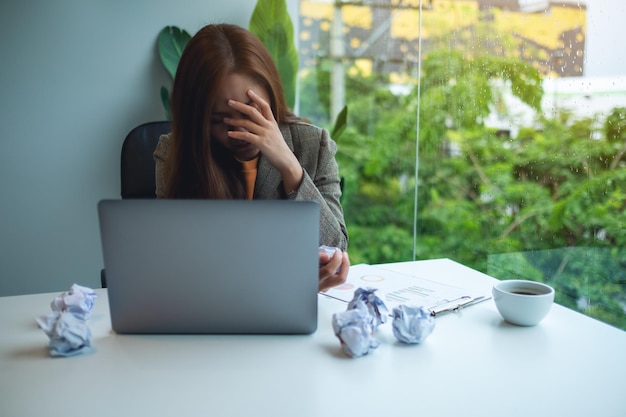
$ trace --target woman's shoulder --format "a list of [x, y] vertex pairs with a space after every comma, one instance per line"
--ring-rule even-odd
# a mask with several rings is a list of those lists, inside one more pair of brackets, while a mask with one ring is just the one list
[[305, 121], [296, 121], [280, 126], [285, 140], [299, 158], [312, 157], [317, 157], [321, 154], [334, 154], [336, 151], [336, 143], [331, 139], [327, 129], [314, 125]]
[[163, 159], [169, 151], [174, 139], [172, 133], [167, 133], [160, 136], [155, 150], [154, 155]]
[[170, 133], [162, 134], [160, 135], [158, 143], [163, 145], [164, 146], [169, 146], [173, 141], [173, 135], [170, 131]]
[[288, 124], [293, 127], [292, 128], [304, 131], [320, 132], [324, 129], [322, 128], [304, 120], [297, 120], [299, 121], [294, 121]]
[[283, 129], [289, 131], [291, 135], [294, 139], [306, 140], [315, 139], [320, 140], [324, 135], [325, 129], [305, 121], [293, 121], [283, 125]]

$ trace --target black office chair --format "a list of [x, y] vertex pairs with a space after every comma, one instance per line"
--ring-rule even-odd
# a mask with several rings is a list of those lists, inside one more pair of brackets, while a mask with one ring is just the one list
[[[123, 143], [121, 153], [121, 167], [120, 171], [121, 187], [121, 198], [126, 199], [136, 198], [151, 199], [156, 198], [155, 165], [153, 154], [158, 142], [160, 136], [171, 131], [171, 121], [156, 121], [142, 124], [131, 130], [127, 135]], [[101, 282], [102, 288], [106, 288], [106, 277], [105, 270], [101, 269]]]
[[121, 196], [123, 199], [132, 198], [156, 198], [155, 190], [156, 186], [155, 179], [155, 165], [153, 154], [158, 142], [160, 136], [171, 131], [171, 121], [156, 121], [142, 124], [131, 130], [126, 137], [123, 143], [121, 153]]

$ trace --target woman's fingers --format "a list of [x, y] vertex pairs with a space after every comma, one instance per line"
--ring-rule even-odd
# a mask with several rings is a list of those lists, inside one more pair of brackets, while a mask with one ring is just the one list
[[[346, 281], [350, 265], [349, 258], [346, 252], [344, 252], [337, 250], [332, 258], [324, 265], [320, 267], [319, 280], [319, 291], [325, 291], [331, 288], [338, 286]], [[322, 260], [322, 256], [320, 253], [320, 261]]]

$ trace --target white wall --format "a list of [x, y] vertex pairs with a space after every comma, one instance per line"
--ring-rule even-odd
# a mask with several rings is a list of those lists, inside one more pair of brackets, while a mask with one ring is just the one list
[[[119, 198], [119, 158], [122, 141], [128, 131], [142, 122], [164, 119], [158, 89], [171, 83], [157, 56], [156, 39], [161, 29], [168, 25], [180, 26], [193, 34], [206, 23], [226, 21], [247, 27], [256, 0], [171, 0], [1, 0], [0, 9], [0, 296], [5, 295], [67, 290], [73, 282], [99, 288], [99, 274], [102, 264], [96, 208], [100, 198]], [[289, 0], [290, 9], [297, 8], [296, 0]]]

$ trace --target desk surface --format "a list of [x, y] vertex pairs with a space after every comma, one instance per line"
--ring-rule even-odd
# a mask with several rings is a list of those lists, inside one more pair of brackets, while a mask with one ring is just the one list
[[[99, 298], [89, 322], [93, 335], [94, 352], [69, 358], [50, 358], [47, 353], [48, 337], [34, 324], [34, 317], [49, 312], [49, 303], [56, 294], [0, 297], [0, 416], [57, 416], [79, 414], [91, 417], [116, 415], [173, 416], [377, 416], [400, 412], [410, 416], [626, 416], [623, 382], [626, 371], [626, 333], [556, 304], [541, 325], [527, 329], [504, 324], [491, 299], [455, 314], [438, 317], [435, 330], [422, 345], [408, 346], [397, 343], [388, 324], [378, 329], [381, 346], [370, 355], [356, 359], [345, 357], [331, 328], [331, 314], [345, 309], [345, 304], [321, 295], [319, 301], [319, 325], [316, 333], [309, 336], [150, 336], [116, 335], [111, 331], [106, 290], [98, 290]], [[384, 265], [395, 270], [458, 285], [490, 291], [495, 279], [447, 259]]]

